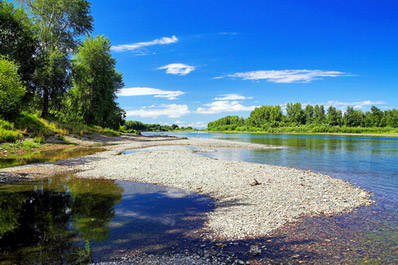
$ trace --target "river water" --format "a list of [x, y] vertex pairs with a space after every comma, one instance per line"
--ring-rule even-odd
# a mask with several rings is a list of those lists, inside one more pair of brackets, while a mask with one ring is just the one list
[[[353, 236], [351, 232], [355, 231], [355, 239], [347, 237], [347, 241], [355, 241], [356, 245], [361, 245], [363, 253], [367, 251], [370, 257], [366, 257], [367, 261], [378, 263], [398, 263], [398, 138], [385, 137], [319, 135], [267, 134], [231, 133], [232, 134], [193, 132], [191, 133], [167, 133], [167, 135], [182, 137], [198, 137], [222, 139], [245, 142], [284, 146], [289, 148], [278, 150], [223, 149], [216, 152], [202, 154], [213, 158], [229, 160], [238, 160], [250, 162], [261, 163], [318, 171], [350, 182], [371, 192], [372, 198], [377, 202], [370, 207], [363, 207], [355, 213], [332, 218], [334, 226], [339, 226], [340, 233]], [[324, 225], [330, 225], [331, 221], [319, 220]], [[314, 226], [313, 220], [310, 226]]]

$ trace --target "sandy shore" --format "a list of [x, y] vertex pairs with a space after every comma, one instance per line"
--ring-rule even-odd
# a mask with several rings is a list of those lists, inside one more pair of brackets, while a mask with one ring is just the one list
[[[210, 196], [216, 199], [215, 210], [208, 215], [208, 221], [205, 229], [210, 237], [221, 239], [237, 239], [267, 235], [284, 224], [297, 220], [301, 216], [315, 216], [323, 214], [330, 215], [350, 211], [360, 206], [372, 204], [368, 193], [344, 181], [318, 173], [282, 167], [236, 161], [225, 161], [213, 159], [197, 154], [190, 150], [176, 149], [122, 154], [123, 150], [136, 149], [155, 146], [193, 146], [212, 151], [218, 148], [235, 148], [276, 149], [280, 147], [211, 139], [192, 138], [188, 139], [177, 139], [165, 137], [130, 137], [114, 143], [116, 145], [108, 146], [106, 151], [89, 156], [76, 158], [49, 164], [30, 165], [4, 169], [3, 172], [30, 173], [50, 175], [55, 173], [76, 171], [78, 176], [92, 178], [104, 178], [124, 180], [163, 185], [193, 191]], [[258, 185], [253, 185], [256, 180]]]

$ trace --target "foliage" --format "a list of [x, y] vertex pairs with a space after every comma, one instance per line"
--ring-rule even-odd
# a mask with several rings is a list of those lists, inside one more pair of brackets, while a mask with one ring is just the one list
[[11, 120], [19, 115], [21, 106], [21, 101], [26, 91], [23, 86], [17, 71], [17, 66], [13, 62], [9, 61], [3, 57], [0, 57], [0, 118], [3, 118], [7, 120]]
[[145, 131], [159, 131], [157, 132], [166, 131], [189, 131], [194, 130], [191, 126], [185, 127], [179, 127], [178, 125], [174, 124], [170, 125], [150, 124], [145, 124], [141, 122], [137, 121], [126, 121], [124, 125], [123, 127], [122, 125], [122, 130], [126, 131], [133, 130], [136, 132]]
[[115, 68], [116, 61], [111, 56], [110, 50], [111, 44], [108, 38], [101, 36], [95, 37], [86, 37], [75, 56], [73, 62], [73, 86], [68, 96], [69, 119], [80, 121], [90, 124], [117, 129], [121, 126], [124, 118], [124, 111], [120, 109], [115, 101], [116, 97], [116, 93], [123, 85], [121, 73], [117, 72]]
[[34, 25], [29, 19], [27, 14], [20, 8], [14, 8], [13, 4], [5, 1], [0, 1], [0, 50], [0, 54], [15, 62], [19, 67], [18, 71], [24, 84], [27, 88], [27, 93], [24, 99], [24, 103], [28, 103], [34, 94], [36, 86], [34, 76], [35, 70], [38, 65], [37, 55], [36, 52], [39, 45], [34, 33]]
[[[49, 109], [50, 105], [55, 105], [58, 109], [60, 100], [59, 96], [64, 94], [65, 87], [68, 87], [68, 75], [69, 71], [68, 62], [68, 55], [75, 49], [79, 43], [79, 37], [91, 31], [93, 18], [89, 15], [90, 9], [90, 3], [85, 0], [75, 0], [71, 1], [63, 0], [18, 0], [29, 14], [35, 26], [36, 34], [39, 44], [38, 58], [41, 60], [41, 66], [36, 69], [37, 73], [37, 80], [40, 85], [40, 89], [39, 94], [42, 98], [43, 102], [42, 116], [47, 117], [49, 113]], [[56, 100], [59, 102], [49, 102]]]
[[286, 110], [286, 114], [283, 114], [280, 106], [261, 106], [252, 111], [247, 119], [241, 118], [237, 116], [227, 116], [219, 119], [208, 124], [208, 131], [229, 131], [252, 132], [258, 132], [279, 133], [286, 132], [319, 133], [398, 133], [398, 122], [398, 109], [394, 109], [382, 111], [373, 105], [370, 111], [364, 113], [349, 106], [344, 113], [332, 106], [329, 107], [326, 114], [324, 106], [320, 105], [312, 106], [308, 105], [303, 109], [301, 103], [288, 103]]
[[14, 142], [18, 139], [22, 137], [22, 136], [19, 132], [11, 130], [3, 129], [5, 128], [0, 128], [0, 142]]

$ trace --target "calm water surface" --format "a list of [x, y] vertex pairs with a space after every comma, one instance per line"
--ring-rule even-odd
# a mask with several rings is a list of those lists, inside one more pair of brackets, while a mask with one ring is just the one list
[[153, 185], [119, 181], [82, 179], [65, 176], [3, 186], [0, 186], [0, 264], [84, 264], [93, 259], [97, 261], [103, 260], [120, 255], [126, 255], [130, 251], [138, 252], [142, 251], [153, 252], [171, 249], [175, 244], [185, 245], [186, 233], [203, 226], [205, 214], [213, 208], [213, 201], [207, 197], [182, 190]]
[[355, 213], [338, 216], [330, 219], [331, 221], [319, 219], [323, 226], [327, 226], [329, 222], [338, 227], [330, 227], [330, 231], [341, 230], [341, 237], [355, 231], [355, 238], [347, 238], [346, 241], [352, 241], [373, 255], [373, 259], [367, 260], [379, 264], [398, 264], [398, 138], [382, 137], [349, 136], [308, 135], [260, 134], [234, 134], [200, 133], [166, 133], [170, 135], [184, 137], [198, 137], [224, 139], [236, 141], [284, 146], [289, 148], [278, 150], [221, 149], [216, 152], [202, 154], [213, 158], [229, 160], [238, 160], [284, 166], [316, 171], [328, 174], [355, 184], [371, 192], [376, 203], [369, 207], [362, 207]]

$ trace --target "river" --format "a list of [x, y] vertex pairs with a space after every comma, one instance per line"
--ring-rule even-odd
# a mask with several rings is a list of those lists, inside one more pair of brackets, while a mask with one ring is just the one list
[[[202, 154], [213, 158], [229, 160], [238, 160], [250, 162], [261, 163], [318, 171], [350, 182], [371, 192], [372, 198], [377, 202], [370, 207], [364, 207], [354, 214], [349, 214], [337, 217], [333, 224], [344, 228], [341, 233], [351, 234], [355, 229], [355, 238], [348, 239], [360, 244], [372, 254], [373, 262], [380, 262], [393, 263], [398, 262], [398, 144], [398, 138], [388, 137], [348, 136], [326, 135], [273, 134], [237, 133], [205, 133], [201, 132], [177, 133], [168, 133], [163, 134], [181, 137], [197, 137], [212, 138], [246, 142], [284, 146], [289, 148], [278, 150], [223, 149], [216, 152]], [[149, 131], [146, 135], [155, 134]]]

